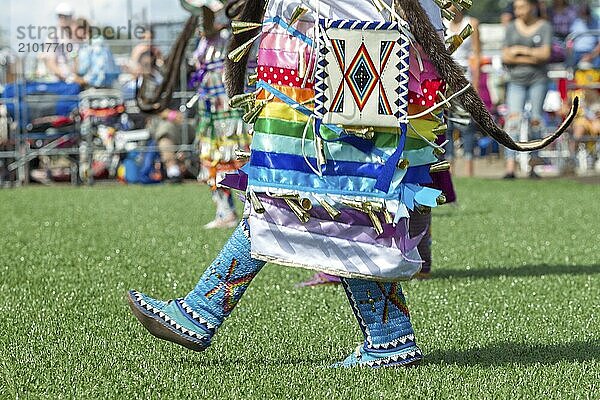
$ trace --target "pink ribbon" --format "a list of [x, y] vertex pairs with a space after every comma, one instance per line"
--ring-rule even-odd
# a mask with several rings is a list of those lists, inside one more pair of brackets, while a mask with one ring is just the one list
[[[410, 48], [409, 67], [410, 76], [409, 77], [409, 90], [422, 96], [423, 94], [421, 87], [422, 83], [428, 80], [437, 80], [441, 79], [436, 69], [430, 60], [429, 56], [417, 45]], [[417, 56], [418, 51], [422, 61], [423, 70], [421, 71], [420, 65]]]
[[301, 40], [292, 36], [284, 34], [271, 33], [263, 34], [259, 47], [260, 49], [277, 50], [292, 52], [297, 52], [303, 49], [308, 56], [309, 51], [307, 51], [308, 45]]
[[[263, 66], [277, 68], [284, 68], [298, 71], [299, 64], [299, 55], [297, 52], [293, 52], [281, 50], [273, 50], [260, 48], [258, 54], [258, 62], [259, 66]], [[306, 70], [308, 72], [314, 68], [315, 57], [309, 59], [309, 49], [306, 49], [306, 60], [309, 60]]]

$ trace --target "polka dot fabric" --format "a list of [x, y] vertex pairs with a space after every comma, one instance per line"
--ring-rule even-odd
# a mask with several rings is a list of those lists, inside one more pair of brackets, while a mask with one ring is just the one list
[[409, 92], [409, 104], [426, 107], [428, 108], [433, 106], [441, 99], [438, 99], [437, 92], [439, 91], [443, 93], [445, 90], [445, 82], [441, 80], [424, 80], [421, 85], [421, 90], [422, 94], [417, 93], [412, 91]]
[[[298, 76], [298, 71], [293, 69], [275, 67], [263, 66], [262, 65], [258, 67], [258, 77], [259, 79], [272, 85], [295, 87], [302, 87], [304, 78]], [[313, 83], [307, 80], [304, 87], [309, 89], [313, 88]]]

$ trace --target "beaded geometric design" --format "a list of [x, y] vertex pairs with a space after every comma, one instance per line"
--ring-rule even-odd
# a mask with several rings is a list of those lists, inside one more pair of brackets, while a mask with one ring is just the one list
[[201, 325], [201, 329], [204, 328], [205, 332], [200, 333], [198, 332], [192, 331], [182, 326], [174, 319], [164, 312], [163, 310], [156, 308], [151, 304], [144, 300], [144, 297], [142, 293], [135, 291], [130, 291], [138, 306], [154, 315], [154, 317], [160, 319], [172, 329], [183, 335], [187, 336], [196, 342], [201, 341], [204, 343], [211, 338], [215, 331], [215, 327], [209, 323], [192, 310], [182, 299], [170, 300], [167, 304], [175, 302], [178, 307], [183, 310], [185, 315], [196, 323]]
[[397, 22], [380, 21], [374, 22], [320, 19], [321, 28], [317, 38], [319, 51], [317, 55], [317, 69], [315, 77], [315, 100], [314, 112], [316, 117], [327, 124], [366, 126], [398, 127], [398, 123], [405, 123], [408, 105], [409, 41]]
[[362, 43], [350, 64], [344, 74], [344, 80], [348, 85], [351, 93], [360, 110], [363, 111], [367, 101], [379, 83], [379, 76], [378, 71], [364, 43]]
[[[336, 39], [332, 39], [331, 42], [334, 54], [340, 68], [343, 72], [345, 69], [345, 40]], [[343, 83], [338, 86], [335, 95], [332, 101], [331, 111], [339, 113], [343, 112], [344, 108], [344, 89]]]
[[404, 297], [401, 291], [401, 286], [397, 283], [391, 283], [389, 293], [385, 289], [385, 284], [378, 282], [374, 282], [380, 293], [375, 295], [369, 288], [365, 291], [363, 299], [358, 300], [346, 280], [341, 280], [349, 299], [351, 307], [355, 315], [364, 334], [369, 347], [378, 350], [386, 350], [393, 349], [400, 346], [404, 347], [415, 344], [415, 336], [412, 332], [385, 343], [374, 343], [371, 333], [371, 328], [364, 318], [370, 319], [370, 316], [363, 316], [363, 312], [370, 312], [376, 315], [381, 306], [377, 304], [384, 300], [384, 305], [382, 313], [382, 324], [384, 325], [389, 322], [390, 303], [397, 308], [408, 318], [409, 311]]
[[405, 298], [402, 293], [402, 292], [398, 290], [399, 286], [398, 283], [392, 283], [390, 289], [390, 293], [386, 292], [385, 286], [382, 283], [378, 282], [377, 285], [381, 291], [384, 299], [384, 305], [382, 322], [387, 324], [389, 317], [389, 303], [398, 308], [408, 319], [410, 316], [409, 309], [408, 309]]
[[390, 366], [407, 364], [408, 363], [414, 363], [414, 362], [422, 359], [422, 352], [418, 347], [412, 350], [404, 353], [396, 354], [386, 358], [370, 361], [363, 363], [365, 365], [376, 368]]
[[[223, 309], [226, 314], [229, 314], [235, 307], [239, 300], [239, 295], [236, 296], [236, 290], [240, 288], [244, 288], [248, 286], [257, 273], [251, 273], [242, 277], [234, 279], [231, 279], [238, 264], [238, 260], [234, 258], [228, 268], [228, 272], [222, 281], [215, 287], [206, 293], [205, 296], [208, 300], [223, 290], [224, 294], [223, 301]], [[218, 274], [217, 278], [222, 278]]]
[[[393, 115], [393, 110], [391, 105], [389, 101], [382, 82], [380, 80], [378, 81], [379, 85], [379, 114], [386, 115]], [[394, 42], [390, 41], [381, 41], [380, 58], [380, 70], [384, 70], [393, 52], [394, 48]]]

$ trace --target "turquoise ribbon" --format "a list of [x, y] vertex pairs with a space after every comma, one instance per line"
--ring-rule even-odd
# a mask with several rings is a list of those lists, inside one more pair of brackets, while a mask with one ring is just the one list
[[264, 24], [275, 23], [281, 26], [286, 32], [295, 37], [303, 41], [312, 47], [313, 45], [313, 40], [309, 37], [287, 24], [280, 16], [276, 16], [265, 20]]
[[374, 190], [376, 179], [359, 177], [337, 176], [324, 176], [320, 177], [312, 173], [305, 173], [296, 171], [272, 169], [247, 165], [243, 169], [248, 175], [250, 186], [259, 187], [267, 187], [321, 194], [327, 194], [354, 197], [365, 197], [392, 200], [399, 200], [401, 192], [399, 188], [407, 170], [398, 170], [393, 179], [389, 193], [382, 193]]
[[403, 153], [407, 135], [407, 124], [401, 124], [401, 136], [397, 148], [395, 152], [386, 162], [381, 174], [377, 180], [377, 184], [375, 185], [375, 189], [385, 192], [388, 192], [394, 174], [398, 167], [399, 162]]

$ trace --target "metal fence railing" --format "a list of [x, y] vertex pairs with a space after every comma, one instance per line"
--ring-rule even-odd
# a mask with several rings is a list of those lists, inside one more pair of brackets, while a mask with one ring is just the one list
[[[80, 110], [76, 111], [72, 131], [57, 131], [52, 129], [41, 131], [32, 130], [30, 126], [20, 122], [30, 120], [26, 114], [28, 107], [37, 103], [51, 103], [59, 100], [80, 102], [80, 95], [71, 96], [65, 95], [29, 95], [22, 92], [26, 83], [36, 79], [31, 72], [35, 70], [34, 64], [39, 61], [36, 56], [11, 53], [9, 49], [0, 50], [0, 88], [0, 105], [11, 106], [13, 117], [8, 130], [8, 137], [3, 141], [0, 137], [0, 172], [3, 168], [17, 185], [26, 185], [30, 178], [29, 164], [36, 158], [62, 156], [68, 158], [77, 174], [70, 179], [74, 183], [93, 183], [93, 176], [85, 175], [82, 171], [91, 169], [91, 164], [94, 154], [108, 151], [94, 139], [94, 132], [86, 132], [85, 121], [81, 117]], [[193, 137], [187, 113], [183, 112], [184, 122], [181, 129], [181, 145], [161, 149], [196, 155], [198, 150], [196, 144], [188, 142], [188, 138]], [[180, 111], [184, 111], [187, 103], [194, 96], [194, 92], [187, 90], [187, 65], [181, 65], [182, 71], [179, 85], [181, 89], [173, 94], [173, 101]], [[106, 42], [116, 51], [113, 55], [122, 65], [126, 63], [134, 46], [143, 42], [139, 40]], [[123, 101], [125, 108], [125, 113], [136, 114], [140, 112], [135, 100]], [[9, 66], [12, 77], [11, 81], [14, 91], [11, 97], [1, 97], [2, 90], [9, 81]], [[159, 150], [154, 146], [147, 146], [142, 144], [135, 147], [138, 152], [154, 152]], [[128, 152], [130, 148], [111, 148], [110, 154], [117, 157]], [[165, 48], [169, 48], [172, 42], [155, 40], [151, 44]], [[127, 78], [127, 73], [123, 73], [116, 89], [121, 89], [122, 80]], [[0, 174], [0, 187], [2, 178]]]

